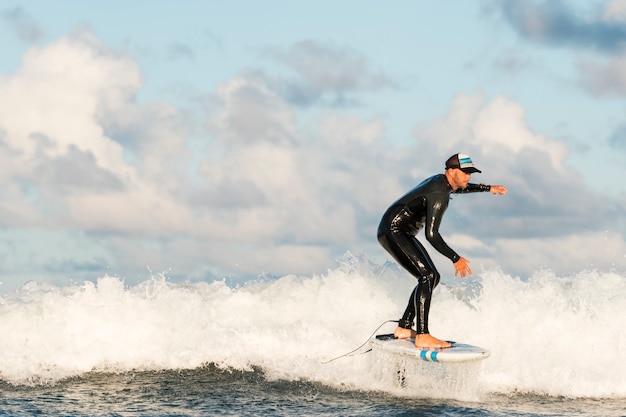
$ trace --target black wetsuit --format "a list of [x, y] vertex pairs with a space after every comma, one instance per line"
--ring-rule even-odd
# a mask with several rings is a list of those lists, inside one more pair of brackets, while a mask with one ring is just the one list
[[383, 216], [378, 229], [378, 240], [400, 265], [417, 278], [418, 282], [412, 294], [405, 312], [399, 323], [400, 327], [410, 329], [415, 318], [417, 318], [417, 334], [428, 334], [428, 316], [432, 291], [440, 281], [440, 276], [425, 248], [416, 238], [417, 233], [425, 226], [425, 237], [434, 248], [455, 263], [460, 259], [459, 255], [445, 243], [439, 233], [439, 227], [444, 213], [447, 208], [451, 193], [464, 193], [489, 191], [491, 186], [480, 184], [468, 184], [466, 188], [453, 190], [444, 174], [438, 174], [427, 179], [406, 194], [389, 207]]

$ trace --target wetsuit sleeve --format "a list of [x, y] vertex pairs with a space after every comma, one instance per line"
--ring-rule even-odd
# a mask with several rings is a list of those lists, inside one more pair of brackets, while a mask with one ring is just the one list
[[[432, 203], [428, 201], [426, 213], [425, 236], [428, 241], [435, 249], [455, 263], [460, 259], [459, 255], [445, 243], [439, 232], [440, 223], [447, 207], [447, 200], [436, 199]], [[433, 198], [432, 196], [428, 198]]]
[[468, 193], [481, 192], [489, 192], [491, 188], [491, 186], [489, 185], [468, 183], [466, 187], [464, 189], [460, 189], [460, 188], [454, 191], [453, 192], [453, 193], [460, 194]]

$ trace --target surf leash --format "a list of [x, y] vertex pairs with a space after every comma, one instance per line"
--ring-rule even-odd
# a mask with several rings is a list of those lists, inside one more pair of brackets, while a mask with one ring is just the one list
[[[334, 358], [327, 361], [321, 362], [321, 364], [327, 364], [341, 358], [352, 356], [358, 351], [365, 346], [368, 342], [378, 331], [381, 328], [388, 323], [398, 323], [398, 320], [387, 320], [380, 324], [372, 333], [365, 342], [355, 349], [347, 353]], [[371, 348], [366, 351], [359, 354], [367, 353], [371, 351]]]

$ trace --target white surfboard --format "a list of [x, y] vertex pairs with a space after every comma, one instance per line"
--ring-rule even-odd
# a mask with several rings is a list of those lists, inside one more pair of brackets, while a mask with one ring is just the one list
[[377, 350], [394, 354], [412, 357], [425, 361], [446, 363], [457, 362], [468, 362], [486, 359], [490, 356], [490, 352], [486, 349], [471, 345], [454, 342], [449, 342], [453, 345], [448, 348], [423, 349], [415, 347], [415, 342], [413, 338], [405, 339], [394, 338], [393, 334], [377, 335], [376, 337], [369, 340], [373, 350]]

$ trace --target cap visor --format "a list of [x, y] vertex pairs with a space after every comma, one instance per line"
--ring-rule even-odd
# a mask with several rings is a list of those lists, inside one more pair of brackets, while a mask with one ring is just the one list
[[462, 171], [469, 174], [476, 173], [481, 173], [481, 171], [473, 167], [470, 167], [466, 168], [461, 168]]

